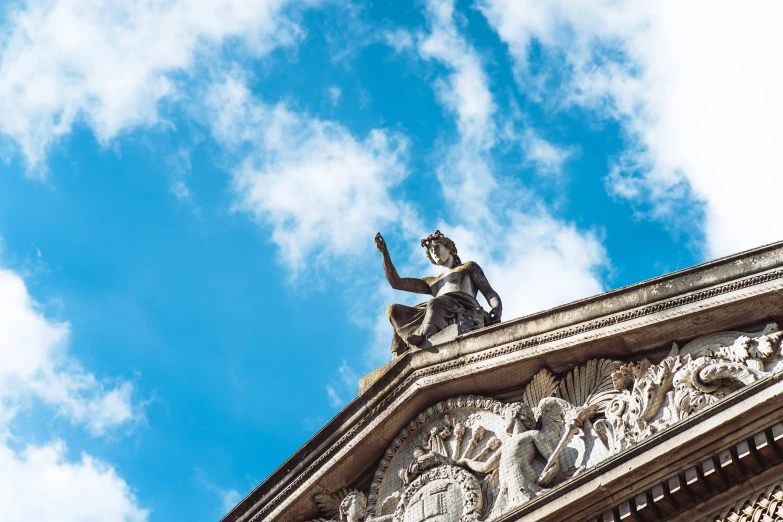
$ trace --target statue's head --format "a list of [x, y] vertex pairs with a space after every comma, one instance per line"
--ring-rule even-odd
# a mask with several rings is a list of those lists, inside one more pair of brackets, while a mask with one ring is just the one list
[[531, 407], [524, 403], [520, 402], [514, 402], [504, 406], [500, 413], [502, 417], [506, 422], [506, 431], [511, 434], [522, 432], [535, 428], [536, 424], [535, 415]]
[[362, 492], [356, 491], [352, 491], [342, 500], [339, 506], [339, 516], [340, 522], [359, 522], [365, 518], [367, 502], [366, 497]]
[[434, 233], [421, 240], [422, 247], [426, 248], [426, 254], [429, 260], [434, 264], [441, 266], [447, 265], [449, 260], [452, 259], [451, 267], [455, 267], [462, 264], [457, 253], [457, 249], [455, 244], [452, 240], [445, 236], [437, 229]]

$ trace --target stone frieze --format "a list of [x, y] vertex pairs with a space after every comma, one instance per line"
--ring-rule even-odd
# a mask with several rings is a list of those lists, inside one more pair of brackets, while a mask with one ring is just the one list
[[379, 463], [368, 491], [342, 491], [315, 499], [326, 516], [340, 522], [423, 522], [437, 517], [437, 522], [472, 522], [478, 520], [492, 520], [678, 422], [747, 385], [783, 369], [782, 332], [774, 322], [756, 332], [723, 331], [698, 338], [680, 347], [675, 342], [669, 354], [657, 364], [645, 359], [631, 363], [597, 358], [558, 376], [543, 368], [526, 386], [519, 401], [505, 402], [479, 396], [461, 396], [438, 402], [418, 414], [393, 440]]

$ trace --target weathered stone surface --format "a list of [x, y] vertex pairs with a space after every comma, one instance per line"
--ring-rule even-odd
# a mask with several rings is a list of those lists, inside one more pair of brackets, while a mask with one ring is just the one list
[[783, 522], [783, 481], [777, 481], [768, 487], [752, 494], [742, 499], [738, 503], [706, 517], [701, 522]]
[[708, 498], [711, 511], [771, 483], [774, 473], [781, 473], [783, 392], [779, 322], [783, 316], [783, 245], [776, 244], [524, 318], [435, 342], [400, 357], [363, 380], [359, 397], [226, 517], [225, 521], [272, 520], [298, 522], [319, 518], [338, 519], [316, 501], [352, 487], [351, 522], [360, 520], [362, 495], [366, 495], [365, 521], [459, 520], [468, 515], [481, 520], [694, 520]]

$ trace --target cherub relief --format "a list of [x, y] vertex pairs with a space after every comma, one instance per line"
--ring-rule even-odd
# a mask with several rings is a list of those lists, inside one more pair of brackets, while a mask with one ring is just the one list
[[519, 505], [533, 498], [541, 492], [544, 486], [549, 485], [559, 472], [559, 466], [556, 458], [545, 475], [539, 476], [532, 463], [538, 454], [547, 462], [553, 454], [555, 448], [543, 432], [550, 431], [546, 425], [542, 426], [542, 430], [535, 429], [537, 424], [532, 408], [521, 402], [507, 404], [500, 413], [506, 424], [506, 431], [511, 435], [494, 454], [490, 459], [484, 462], [471, 459], [461, 459], [456, 463], [478, 473], [487, 475], [498, 469], [498, 477], [501, 488], [499, 497], [496, 503], [498, 509]]
[[344, 488], [333, 494], [319, 494], [314, 497], [315, 502], [319, 507], [329, 518], [324, 518], [314, 519], [309, 522], [361, 522], [366, 518], [367, 512], [367, 499], [364, 493], [354, 490]]

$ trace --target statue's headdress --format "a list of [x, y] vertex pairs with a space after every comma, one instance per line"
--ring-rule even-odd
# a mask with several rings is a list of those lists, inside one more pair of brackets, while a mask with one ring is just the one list
[[421, 246], [425, 248], [427, 257], [433, 264], [437, 264], [432, 258], [429, 251], [430, 246], [434, 243], [439, 243], [446, 247], [451, 254], [454, 261], [453, 266], [455, 267], [462, 264], [461, 260], [457, 254], [457, 248], [454, 242], [439, 231], [441, 230], [437, 230], [429, 236], [421, 240]]

